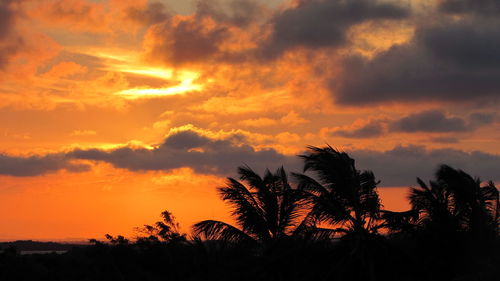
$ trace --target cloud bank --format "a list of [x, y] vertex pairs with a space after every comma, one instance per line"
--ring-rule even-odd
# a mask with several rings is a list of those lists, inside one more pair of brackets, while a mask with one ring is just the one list
[[[63, 170], [74, 172], [86, 171], [91, 167], [87, 164], [81, 164], [78, 160], [101, 162], [111, 164], [114, 168], [124, 169], [135, 172], [154, 171], [168, 171], [183, 167], [191, 167], [196, 173], [223, 176], [234, 176], [237, 166], [247, 165], [260, 173], [267, 168], [274, 169], [282, 165], [289, 171], [301, 171], [302, 165], [300, 158], [294, 155], [288, 155], [282, 154], [273, 149], [256, 150], [250, 145], [241, 143], [241, 136], [233, 135], [221, 139], [203, 135], [196, 131], [186, 130], [169, 135], [163, 143], [152, 149], [147, 148], [125, 147], [110, 150], [92, 149], [78, 149], [63, 153], [29, 157], [0, 155], [0, 174], [20, 177], [25, 176], [36, 176]], [[500, 155], [490, 154], [478, 151], [467, 152], [454, 149], [441, 149], [429, 150], [422, 146], [398, 146], [388, 151], [359, 150], [347, 151], [356, 161], [358, 168], [363, 169], [373, 170], [377, 178], [382, 180], [381, 186], [409, 186], [415, 184], [415, 177], [431, 178], [436, 167], [440, 164], [447, 164], [488, 180], [500, 180], [498, 169], [500, 165]]]
[[[337, 103], [352, 105], [369, 105], [396, 102], [432, 101], [461, 102], [488, 100], [498, 100], [500, 93], [500, 39], [498, 35], [500, 24], [498, 17], [490, 17], [485, 15], [497, 14], [500, 6], [497, 1], [443, 1], [438, 10], [428, 16], [429, 20], [416, 23], [414, 37], [409, 42], [399, 45], [395, 45], [371, 58], [355, 55], [350, 55], [344, 58], [342, 64], [343, 71], [341, 75], [330, 80], [330, 88]], [[461, 14], [457, 20], [449, 15]]]
[[481, 127], [495, 123], [496, 115], [494, 112], [476, 112], [472, 113], [466, 118], [455, 116], [451, 116], [440, 110], [432, 109], [414, 113], [398, 118], [394, 118], [374, 119], [366, 121], [360, 125], [355, 124], [348, 126], [334, 128], [329, 135], [334, 136], [338, 136], [348, 138], [367, 138], [380, 137], [392, 133], [452, 133], [471, 132]]

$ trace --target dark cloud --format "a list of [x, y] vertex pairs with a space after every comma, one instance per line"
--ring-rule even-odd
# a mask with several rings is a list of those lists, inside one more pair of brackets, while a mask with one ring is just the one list
[[389, 127], [391, 131], [402, 132], [461, 132], [469, 130], [465, 120], [457, 117], [448, 117], [442, 112], [438, 110], [429, 110], [413, 114], [412, 114], [390, 123]]
[[496, 118], [496, 113], [486, 112], [478, 112], [470, 114], [469, 119], [471, 126], [476, 127], [487, 125], [494, 123]]
[[82, 164], [72, 164], [69, 158], [62, 154], [51, 154], [44, 156], [17, 157], [0, 154], [0, 175], [7, 175], [20, 177], [37, 176], [61, 170], [65, 170], [73, 172], [79, 172], [88, 170], [89, 166]]
[[147, 5], [145, 9], [139, 9], [135, 7], [129, 7], [126, 11], [127, 17], [132, 20], [142, 24], [149, 25], [158, 23], [167, 20], [171, 15], [169, 11], [166, 6], [162, 3], [158, 2], [152, 2]]
[[383, 135], [385, 131], [382, 120], [372, 120], [363, 126], [358, 128], [350, 129], [337, 129], [330, 134], [333, 136], [339, 136], [349, 138], [366, 138], [377, 137]]
[[149, 57], [154, 60], [162, 61], [168, 64], [180, 65], [192, 63], [211, 62], [239, 62], [252, 57], [252, 52], [247, 50], [225, 50], [220, 46], [235, 37], [236, 30], [242, 30], [250, 24], [262, 21], [263, 6], [252, 0], [234, 0], [230, 1], [202, 0], [197, 2], [196, 13], [184, 18], [172, 18], [152, 26], [149, 32], [147, 43], [149, 50]]
[[364, 150], [353, 151], [349, 154], [356, 160], [357, 166], [362, 169], [368, 169], [373, 171], [378, 179], [382, 181], [380, 186], [410, 186], [416, 184], [415, 177], [420, 177], [424, 179], [431, 179], [438, 165], [443, 164], [447, 164], [453, 167], [461, 169], [475, 176], [479, 176], [484, 180], [492, 180], [496, 181], [500, 180], [500, 175], [497, 168], [500, 167], [500, 155], [490, 154], [478, 151], [468, 152], [452, 149], [442, 149], [428, 150], [421, 146], [411, 146], [398, 146], [391, 150], [383, 152]]
[[223, 25], [207, 26], [203, 19], [197, 16], [183, 20], [170, 20], [153, 26], [150, 30], [150, 36], [152, 37], [151, 48], [148, 55], [153, 59], [176, 65], [195, 62], [201, 62], [213, 59], [221, 55], [220, 45], [230, 36], [228, 27]]
[[333, 47], [338, 47], [346, 42], [346, 33], [350, 27], [368, 20], [379, 19], [401, 19], [408, 16], [408, 11], [396, 5], [387, 3], [378, 3], [377, 1], [361, 0], [344, 1], [342, 0], [314, 0], [310, 1], [300, 1], [297, 7], [287, 9], [277, 14], [272, 20], [272, 33], [268, 41], [264, 43], [261, 53], [264, 58], [274, 58], [286, 51], [298, 47], [312, 48]]
[[458, 143], [461, 141], [457, 138], [453, 137], [446, 137], [440, 136], [442, 137], [435, 137], [430, 139], [431, 142], [439, 143], [454, 144]]
[[234, 0], [221, 2], [216, 0], [201, 0], [196, 3], [197, 15], [202, 16], [209, 16], [217, 21], [240, 27], [244, 27], [259, 21], [259, 16], [262, 16], [264, 8], [254, 0]]
[[[387, 119], [389, 118], [371, 120], [361, 126], [353, 126], [333, 129], [330, 136], [339, 136], [347, 138], [365, 138], [378, 137], [385, 134], [393, 132], [414, 133], [424, 132], [429, 133], [452, 133], [473, 131], [483, 126], [489, 125], [495, 122], [496, 114], [491, 112], [476, 112], [471, 114], [466, 118], [451, 116], [440, 110], [436, 109], [413, 113], [398, 119]], [[431, 140], [435, 142], [448, 143], [457, 143], [456, 139], [448, 137], [438, 137]]]
[[[249, 145], [233, 142], [240, 137], [219, 140], [207, 137], [193, 131], [183, 131], [169, 136], [162, 144], [153, 149], [125, 147], [112, 150], [88, 149], [77, 149], [67, 153], [49, 154], [45, 156], [17, 157], [0, 154], [0, 174], [15, 176], [36, 176], [64, 169], [70, 171], [78, 172], [87, 170], [89, 166], [82, 164], [78, 164], [79, 160], [84, 160], [109, 163], [115, 167], [132, 171], [166, 171], [183, 167], [191, 167], [198, 173], [226, 176], [234, 175], [237, 167], [246, 164], [260, 173], [267, 168], [273, 169], [283, 164], [288, 171], [301, 171], [302, 164], [299, 157], [281, 154], [273, 149], [268, 149], [257, 151]], [[500, 155], [490, 154], [478, 151], [468, 152], [452, 149], [442, 149], [428, 150], [421, 146], [399, 146], [387, 151], [360, 150], [346, 151], [356, 160], [358, 168], [363, 169], [373, 170], [378, 179], [382, 180], [381, 186], [404, 186], [415, 185], [415, 177], [430, 178], [438, 165], [444, 163], [481, 177], [486, 180], [500, 180], [498, 172], [500, 165]]]
[[459, 21], [451, 20], [444, 20], [439, 24], [418, 27], [412, 40], [405, 44], [394, 46], [388, 50], [377, 55], [372, 59], [356, 56], [347, 57], [343, 63], [344, 74], [331, 80], [330, 86], [337, 102], [343, 104], [371, 104], [389, 102], [403, 102], [436, 100], [445, 101], [497, 100], [500, 96], [500, 35], [500, 22], [496, 19], [464, 19]]
[[447, 13], [458, 14], [477, 14], [482, 16], [486, 15], [493, 16], [500, 14], [500, 0], [445, 0], [440, 2], [439, 7], [440, 10]]
[[94, 149], [88, 150], [75, 150], [68, 155], [73, 158], [106, 162], [111, 164], [115, 167], [135, 171], [161, 170], [166, 171], [182, 167], [190, 167], [199, 173], [223, 175], [233, 174], [236, 168], [245, 163], [257, 171], [263, 171], [266, 167], [275, 168], [279, 165], [283, 165], [289, 169], [297, 169], [300, 165], [300, 160], [296, 157], [285, 156], [272, 149], [268, 149], [257, 151], [249, 145], [238, 145], [229, 140], [216, 140], [198, 134], [192, 131], [184, 131], [169, 136], [163, 144], [152, 150], [143, 148], [132, 148], [126, 147], [110, 151], [106, 151]]
[[389, 121], [388, 127], [391, 132], [404, 132], [408, 133], [419, 132], [458, 132], [473, 131], [479, 128], [493, 123], [496, 115], [490, 112], [476, 112], [471, 114], [466, 118], [449, 116], [445, 113], [436, 109], [434, 109], [411, 114], [396, 120]]
[[460, 23], [446, 24], [430, 28], [422, 29], [417, 32], [417, 40], [431, 53], [433, 57], [458, 68], [462, 68], [480, 71], [495, 70], [500, 70], [500, 36], [498, 36], [500, 29], [500, 24], [496, 22], [465, 21]]
[[11, 56], [18, 52], [18, 50], [22, 47], [24, 43], [22, 39], [15, 32], [15, 23], [19, 13], [15, 6], [15, 1], [9, 0], [2, 0], [0, 3], [0, 70], [5, 68], [5, 67], [9, 62]]
[[[192, 167], [196, 172], [227, 176], [234, 174], [236, 167], [246, 164], [258, 171], [262, 171], [266, 168], [275, 168], [281, 165], [292, 171], [300, 171], [302, 164], [298, 157], [283, 155], [272, 149], [258, 151], [247, 145], [238, 145], [229, 140], [218, 140], [206, 137], [192, 131], [184, 131], [169, 136], [162, 145], [152, 150], [137, 148], [122, 148], [110, 151], [94, 150], [76, 150], [67, 155], [72, 158], [107, 162], [118, 168], [135, 171], [161, 170], [165, 171], [182, 167]], [[484, 179], [499, 180], [498, 167], [500, 167], [500, 155], [490, 154], [478, 151], [469, 152], [453, 149], [442, 149], [428, 150], [421, 146], [398, 146], [385, 152], [366, 150], [347, 151], [357, 162], [359, 168], [373, 170], [378, 178], [382, 180], [381, 186], [389, 186], [414, 185], [416, 177], [430, 178], [438, 165], [447, 164], [464, 170], [474, 175], [480, 176]]]
[[6, 38], [10, 33], [13, 28], [15, 19], [14, 13], [11, 7], [11, 2], [13, 1], [3, 1], [1, 2], [0, 3], [0, 41]]

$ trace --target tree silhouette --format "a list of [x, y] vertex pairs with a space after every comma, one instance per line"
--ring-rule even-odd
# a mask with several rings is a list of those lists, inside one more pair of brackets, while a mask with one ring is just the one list
[[430, 181], [427, 186], [420, 178], [416, 178], [420, 187], [411, 188], [410, 201], [413, 210], [417, 210], [420, 214], [418, 224], [421, 229], [442, 238], [458, 232], [467, 234], [476, 239], [485, 239], [494, 237], [498, 234], [500, 213], [499, 204], [499, 193], [493, 182], [490, 181], [487, 185], [481, 186], [481, 182], [479, 178], [473, 178], [468, 174], [461, 170], [457, 170], [447, 165], [441, 165], [436, 172], [436, 181]]
[[322, 148], [309, 146], [309, 152], [300, 156], [304, 161], [304, 172], [310, 171], [314, 173], [314, 178], [304, 174], [293, 174], [299, 181], [299, 188], [307, 192], [313, 205], [312, 209], [308, 216], [311, 222], [326, 223], [337, 227], [333, 229], [322, 229], [324, 233], [333, 236], [338, 233], [347, 233], [360, 235], [377, 233], [380, 226], [379, 220], [380, 216], [380, 201], [376, 189], [378, 183], [371, 171], [360, 171], [356, 169], [354, 159], [350, 158], [347, 153], [338, 151], [330, 146]]
[[265, 243], [296, 235], [297, 225], [300, 225], [301, 210], [305, 203], [304, 197], [300, 191], [291, 187], [286, 173], [282, 166], [274, 174], [267, 170], [262, 178], [247, 166], [238, 167], [238, 173], [243, 183], [233, 178], [228, 178], [226, 186], [217, 188], [223, 200], [229, 202], [233, 207], [232, 215], [236, 218], [238, 228], [227, 223], [213, 220], [205, 220], [194, 225], [194, 236], [202, 236], [209, 240], [219, 240], [235, 242], [256, 242]]
[[186, 234], [181, 234], [179, 225], [176, 221], [174, 216], [168, 211], [166, 210], [161, 213], [162, 221], [158, 221], [153, 225], [145, 225], [136, 229], [139, 233], [147, 235], [138, 237], [138, 241], [143, 242], [186, 242]]

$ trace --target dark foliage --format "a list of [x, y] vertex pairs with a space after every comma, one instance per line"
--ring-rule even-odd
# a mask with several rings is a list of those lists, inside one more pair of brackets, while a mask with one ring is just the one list
[[211, 220], [205, 220], [194, 225], [194, 235], [210, 240], [219, 240], [231, 242], [265, 244], [273, 243], [278, 240], [297, 236], [301, 218], [301, 210], [307, 199], [299, 190], [292, 188], [288, 181], [288, 177], [283, 167], [272, 174], [268, 169], [262, 178], [248, 167], [244, 166], [237, 169], [241, 180], [247, 183], [248, 187], [239, 181], [228, 177], [227, 185], [218, 189], [223, 201], [229, 202], [233, 207], [232, 215], [236, 218], [239, 228], [233, 226], [223, 222]]

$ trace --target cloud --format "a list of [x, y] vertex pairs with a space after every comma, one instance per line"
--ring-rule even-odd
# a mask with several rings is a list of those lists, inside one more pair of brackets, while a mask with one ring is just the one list
[[417, 26], [413, 39], [407, 43], [394, 46], [372, 58], [368, 58], [354, 55], [344, 59], [342, 65], [343, 73], [330, 81], [331, 90], [338, 104], [365, 105], [389, 102], [436, 101], [467, 102], [477, 100], [498, 100], [500, 93], [500, 42], [498, 35], [500, 28], [500, 22], [497, 18], [489, 19], [465, 17], [460, 20], [454, 20], [443, 16], [436, 24], [421, 24]]
[[16, 2], [11, 0], [6, 0], [1, 2], [0, 3], [0, 70], [4, 69], [8, 64], [12, 56], [15, 55], [24, 44], [23, 40], [17, 33], [15, 29], [16, 20], [17, 20], [19, 12], [16, 5]]
[[92, 130], [75, 130], [69, 135], [72, 136], [93, 136], [97, 134], [97, 132]]
[[371, 120], [361, 125], [355, 124], [352, 126], [343, 127], [334, 129], [330, 134], [333, 136], [338, 136], [348, 138], [364, 138], [379, 137], [385, 133], [384, 122], [381, 120]]
[[300, 159], [281, 154], [273, 149], [256, 150], [247, 144], [236, 144], [231, 138], [217, 139], [202, 135], [194, 131], [178, 131], [168, 136], [162, 144], [153, 149], [125, 147], [108, 151], [96, 149], [82, 150], [74, 150], [67, 156], [77, 159], [99, 161], [109, 163], [115, 167], [135, 171], [161, 170], [165, 171], [185, 167], [191, 167], [195, 172], [205, 174], [228, 175], [233, 174], [237, 167], [244, 164], [248, 165], [257, 171], [262, 171], [266, 168], [275, 168], [279, 165], [283, 165], [289, 169], [297, 169], [300, 165]]
[[164, 21], [171, 17], [171, 14], [167, 7], [161, 2], [153, 2], [148, 4], [144, 7], [136, 7], [132, 6], [127, 8], [125, 12], [128, 18], [134, 21], [142, 24], [149, 25], [159, 23]]
[[[88, 170], [91, 166], [81, 163], [82, 160], [108, 163], [117, 168], [124, 169], [135, 172], [150, 171], [164, 171], [168, 172], [177, 169], [187, 167], [199, 174], [209, 174], [221, 176], [227, 176], [234, 175], [237, 167], [246, 164], [260, 173], [267, 168], [274, 169], [282, 165], [289, 171], [301, 171], [302, 163], [298, 156], [283, 154], [273, 149], [258, 150], [245, 143], [244, 137], [234, 134], [228, 134], [219, 137], [206, 135], [194, 130], [175, 130], [158, 146], [150, 148], [135, 146], [126, 146], [110, 150], [94, 149], [77, 149], [64, 153], [55, 153], [42, 156], [11, 156], [0, 153], [0, 175], [21, 176], [37, 176], [61, 170], [80, 172]], [[385, 151], [363, 150], [355, 150], [347, 151], [355, 160], [359, 169], [373, 170], [377, 178], [382, 180], [381, 186], [404, 186], [415, 185], [415, 177], [431, 178], [436, 167], [440, 164], [447, 164], [488, 180], [500, 180], [497, 169], [500, 165], [500, 155], [486, 153], [479, 151], [468, 152], [455, 149], [437, 149], [431, 150], [421, 146], [410, 145], [406, 146], [397, 146], [390, 150]], [[295, 134], [285, 133], [282, 137], [289, 140], [301, 137]]]
[[150, 28], [145, 38], [145, 42], [149, 57], [154, 60], [176, 65], [201, 62], [213, 59], [221, 54], [220, 46], [230, 35], [228, 28], [217, 24], [210, 17], [203, 17], [192, 16], [183, 18], [177, 17], [172, 18], [162, 23], [154, 25]]
[[233, 63], [242, 61], [250, 57], [252, 48], [255, 43], [249, 34], [248, 25], [259, 23], [258, 17], [264, 13], [264, 7], [255, 1], [247, 0], [218, 1], [214, 0], [204, 0], [196, 2], [196, 11], [192, 14], [187, 16], [179, 15], [172, 17], [150, 27], [144, 39], [147, 55], [151, 60], [177, 66], [179, 65], [203, 63], [212, 61]]
[[0, 154], [0, 175], [6, 175], [19, 177], [36, 176], [43, 175], [49, 173], [56, 172], [60, 170], [66, 170], [72, 172], [80, 172], [89, 170], [90, 166], [83, 164], [75, 164], [71, 162], [69, 158], [62, 154], [49, 154], [45, 156], [31, 156], [27, 157], [17, 156], [19, 157]]
[[73, 76], [73, 75], [82, 74], [88, 71], [88, 68], [85, 66], [83, 66], [72, 61], [64, 61], [59, 63], [52, 66], [50, 70], [43, 74], [42, 76], [46, 78], [56, 79], [61, 78], [67, 78]]
[[4, 1], [0, 2], [0, 40], [5, 39], [10, 33], [14, 25], [15, 19], [15, 15], [11, 5], [12, 1]]
[[278, 57], [288, 50], [303, 47], [312, 49], [326, 47], [336, 48], [347, 42], [346, 35], [350, 27], [368, 20], [385, 19], [401, 19], [408, 16], [408, 11], [394, 4], [380, 3], [376, 1], [364, 0], [343, 1], [339, 0], [327, 0], [300, 1], [299, 5], [275, 11], [273, 16], [267, 7], [252, 0], [238, 0], [226, 1], [205, 0], [197, 2], [196, 12], [188, 16], [176, 16], [151, 27], [145, 38], [145, 45], [150, 58], [170, 64], [178, 65], [188, 63], [196, 63], [213, 61], [229, 63], [236, 63], [256, 59], [273, 59]]
[[[390, 133], [419, 133], [423, 132], [428, 133], [456, 133], [473, 131], [479, 128], [493, 123], [496, 117], [496, 113], [486, 112], [476, 112], [469, 114], [468, 118], [464, 118], [451, 116], [440, 110], [436, 109], [432, 109], [410, 114], [400, 118], [385, 118], [366, 120], [357, 120], [351, 125], [333, 128], [328, 130], [331, 136], [338, 136], [348, 138], [367, 138], [378, 137]], [[435, 137], [432, 141], [446, 143], [454, 143], [458, 142], [454, 138], [446, 137]]]
[[487, 125], [494, 123], [496, 118], [496, 113], [486, 112], [476, 112], [469, 115], [469, 121], [471, 126], [476, 127]]
[[222, 22], [239, 27], [245, 27], [255, 22], [259, 21], [258, 17], [264, 13], [265, 7], [253, 0], [231, 0], [227, 1], [207, 0], [201, 0], [196, 2], [196, 13], [200, 16], [210, 16], [218, 22]]
[[429, 110], [409, 115], [398, 120], [391, 122], [390, 127], [389, 125], [391, 131], [402, 132], [461, 132], [469, 130], [465, 120], [457, 117], [448, 117], [442, 112], [438, 110]]
[[291, 126], [296, 126], [304, 124], [309, 122], [310, 121], [306, 119], [301, 117], [299, 114], [294, 111], [290, 111], [287, 115], [283, 116], [280, 120], [281, 123]]
[[496, 0], [445, 0], [440, 2], [439, 7], [440, 10], [447, 13], [458, 14], [465, 14], [470, 13], [477, 14], [483, 16], [494, 16], [500, 14], [500, 1]]
[[492, 180], [496, 181], [500, 180], [500, 176], [498, 173], [498, 167], [500, 167], [500, 155], [486, 153], [478, 151], [467, 152], [454, 149], [439, 149], [429, 150], [422, 146], [408, 145], [410, 146], [397, 146], [391, 150], [384, 151], [360, 150], [348, 152], [356, 161], [358, 168], [372, 170], [378, 179], [382, 181], [380, 186], [408, 186], [416, 184], [415, 177], [420, 177], [424, 179], [432, 179], [436, 168], [441, 164], [447, 164], [453, 167], [461, 169], [474, 176], [479, 176], [484, 180]]
[[249, 127], [264, 127], [281, 125], [290, 126], [292, 127], [304, 124], [310, 122], [306, 119], [302, 118], [299, 114], [294, 111], [291, 111], [285, 115], [277, 120], [265, 117], [260, 117], [260, 118], [241, 120], [238, 124]]
[[348, 1], [336, 0], [314, 0], [310, 1], [298, 1], [298, 5], [284, 10], [276, 14], [271, 22], [272, 26], [272, 32], [270, 37], [264, 44], [261, 51], [263, 57], [268, 58], [274, 58], [289, 50], [300, 47], [308, 48], [339, 47], [347, 42], [346, 33], [350, 27], [368, 20], [383, 19], [401, 19], [407, 17], [409, 12], [401, 7], [387, 3], [377, 3], [377, 1], [359, 0]]
[[81, 32], [103, 32], [108, 31], [110, 18], [107, 14], [106, 3], [97, 3], [85, 0], [45, 0], [41, 1], [37, 1], [35, 6], [30, 11], [31, 16], [38, 19], [47, 24], [54, 26], [62, 26], [63, 28]]
[[453, 137], [435, 137], [430, 139], [431, 142], [439, 143], [454, 144], [458, 143], [461, 141], [457, 138]]
[[278, 125], [278, 121], [277, 121], [274, 119], [263, 117], [260, 118], [250, 119], [243, 120], [237, 123], [243, 126], [250, 127], [262, 127], [273, 126]]

